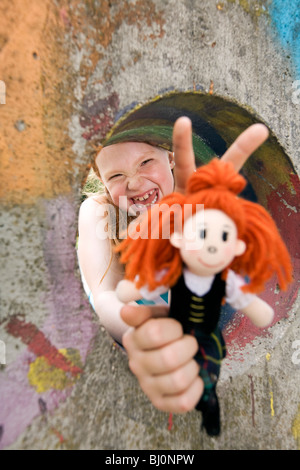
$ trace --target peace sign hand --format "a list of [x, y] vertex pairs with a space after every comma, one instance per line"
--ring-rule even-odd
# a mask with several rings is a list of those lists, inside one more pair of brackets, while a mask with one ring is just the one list
[[[175, 184], [175, 191], [181, 192], [185, 192], [185, 187], [190, 176], [196, 168], [195, 159], [192, 142], [192, 124], [189, 118], [185, 117], [181, 117], [174, 123], [173, 134], [173, 149], [175, 156], [175, 166], [174, 170]], [[262, 124], [258, 123], [252, 125], [242, 132], [221, 158], [222, 161], [231, 161], [238, 172], [250, 156], [268, 137], [269, 133], [267, 127]]]

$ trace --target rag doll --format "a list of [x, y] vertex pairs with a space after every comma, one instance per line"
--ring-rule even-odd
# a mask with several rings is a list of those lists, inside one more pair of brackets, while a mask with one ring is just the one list
[[173, 193], [165, 197], [145, 214], [119, 246], [117, 250], [121, 254], [120, 261], [125, 264], [125, 279], [117, 286], [117, 295], [124, 303], [142, 298], [152, 299], [162, 292], [170, 289], [170, 316], [181, 322], [185, 333], [196, 336], [199, 347], [195, 360], [200, 364], [200, 375], [204, 383], [204, 392], [196, 408], [202, 412], [202, 425], [210, 436], [220, 435], [220, 413], [216, 387], [222, 361], [226, 353], [226, 347], [219, 324], [221, 305], [226, 302], [246, 315], [257, 326], [266, 328], [273, 320], [273, 309], [256, 295], [264, 289], [265, 284], [273, 275], [277, 275], [280, 288], [285, 289], [291, 280], [292, 271], [290, 257], [273, 220], [263, 207], [237, 196], [246, 185], [245, 179], [235, 171], [230, 163], [225, 163], [215, 158], [208, 164], [199, 168], [191, 177], [188, 183], [186, 194]]

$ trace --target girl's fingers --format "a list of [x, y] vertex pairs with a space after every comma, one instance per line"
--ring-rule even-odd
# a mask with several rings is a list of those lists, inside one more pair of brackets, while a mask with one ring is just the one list
[[168, 316], [169, 308], [167, 305], [133, 305], [128, 304], [123, 306], [120, 313], [122, 320], [130, 326], [137, 328], [151, 318], [164, 317]]
[[[188, 179], [196, 168], [192, 140], [192, 124], [189, 118], [184, 116], [176, 120], [173, 131], [173, 148], [175, 155], [175, 166], [174, 170], [175, 184], [175, 191], [184, 193]], [[269, 132], [266, 126], [261, 123], [256, 123], [249, 127], [237, 137], [237, 138], [221, 158], [224, 161], [231, 161], [238, 173], [247, 160], [265, 141], [269, 137]]]
[[177, 321], [171, 318], [152, 318], [138, 328], [129, 330], [123, 337], [123, 342], [124, 346], [130, 354], [131, 350], [150, 351], [162, 348], [162, 347], [183, 337], [183, 330], [181, 324]]
[[129, 366], [133, 373], [139, 377], [150, 375], [154, 376], [156, 375], [167, 374], [181, 367], [193, 358], [197, 351], [198, 347], [197, 342], [193, 336], [186, 335], [181, 338], [161, 348], [146, 351], [134, 350], [134, 354], [131, 354], [130, 347], [129, 348]]
[[155, 394], [168, 395], [172, 392], [172, 394], [178, 394], [182, 393], [190, 387], [199, 374], [200, 367], [195, 360], [190, 360], [185, 364], [181, 367], [170, 373], [148, 377], [143, 381], [141, 381], [141, 387], [150, 390]]
[[187, 181], [196, 168], [192, 140], [192, 124], [190, 119], [186, 117], [181, 117], [174, 123], [173, 134], [173, 149], [175, 156], [174, 179], [175, 177], [175, 190], [184, 193], [186, 187]]
[[152, 402], [155, 407], [162, 411], [173, 413], [185, 413], [194, 409], [200, 399], [203, 392], [204, 387], [203, 380], [198, 376], [193, 382], [183, 393], [171, 395], [158, 395], [152, 398]]
[[268, 137], [269, 132], [266, 126], [262, 124], [258, 123], [251, 126], [238, 136], [238, 137], [229, 148], [222, 157], [222, 161], [231, 161], [238, 173], [248, 158], [259, 146], [263, 144]]

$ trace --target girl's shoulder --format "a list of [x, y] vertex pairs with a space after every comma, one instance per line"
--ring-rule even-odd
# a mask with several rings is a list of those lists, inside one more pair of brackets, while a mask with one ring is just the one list
[[79, 214], [79, 219], [86, 219], [97, 218], [100, 216], [102, 211], [99, 210], [103, 205], [107, 203], [107, 200], [105, 195], [100, 195], [96, 195], [90, 196], [85, 199], [82, 203], [80, 207]]

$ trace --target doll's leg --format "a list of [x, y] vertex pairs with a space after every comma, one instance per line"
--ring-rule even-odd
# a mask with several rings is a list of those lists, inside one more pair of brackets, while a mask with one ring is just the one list
[[216, 391], [216, 387], [220, 372], [222, 359], [226, 356], [226, 346], [220, 329], [217, 328], [210, 334], [205, 333], [200, 330], [192, 330], [188, 332], [194, 335], [198, 342], [199, 348], [195, 358], [200, 366], [200, 372], [199, 374], [204, 383], [204, 391], [202, 396], [195, 408], [202, 412], [203, 421], [202, 425], [205, 429], [208, 435], [213, 436], [219, 436], [221, 427], [220, 418], [220, 410], [219, 403]]
[[202, 335], [198, 337], [199, 350], [195, 358], [200, 366], [200, 376], [204, 383], [204, 392], [199, 402], [196, 406], [196, 409], [202, 412], [203, 419], [202, 424], [209, 436], [219, 436], [221, 427], [219, 402], [216, 391], [217, 382], [220, 374], [221, 363], [226, 354], [225, 342], [220, 331], [217, 328], [211, 335]]
[[219, 436], [221, 427], [220, 420], [220, 411], [218, 398], [216, 392], [216, 387], [217, 379], [215, 375], [209, 373], [203, 368], [200, 374], [204, 382], [204, 391], [202, 396], [200, 400], [196, 406], [196, 409], [202, 412], [202, 419], [203, 417], [202, 425], [205, 429], [208, 435], [213, 436]]

